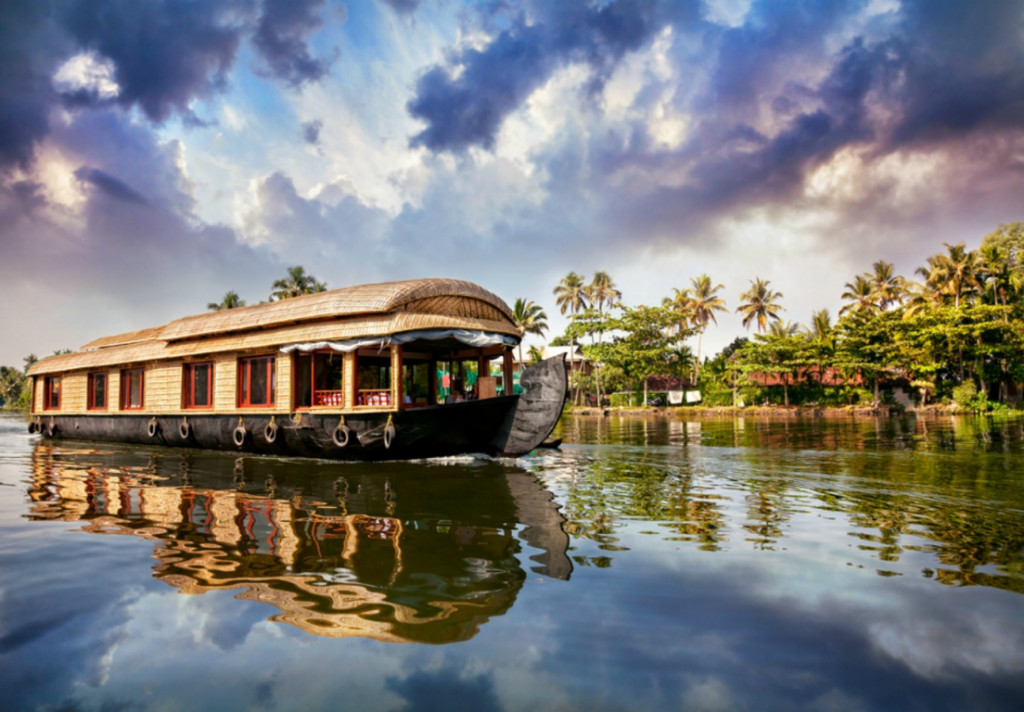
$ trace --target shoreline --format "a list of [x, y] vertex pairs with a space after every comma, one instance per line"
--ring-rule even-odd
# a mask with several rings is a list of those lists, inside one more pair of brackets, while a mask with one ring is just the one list
[[586, 417], [610, 417], [619, 416], [643, 418], [727, 418], [750, 417], [795, 419], [832, 418], [885, 418], [911, 416], [917, 418], [932, 418], [962, 416], [972, 417], [987, 416], [1024, 417], [1024, 411], [1016, 409], [985, 413], [964, 411], [948, 405], [927, 406], [923, 408], [907, 409], [894, 406], [873, 407], [867, 406], [825, 407], [768, 405], [770, 406], [727, 406], [709, 407], [691, 406], [669, 407], [659, 406], [626, 408], [568, 407], [565, 414]]

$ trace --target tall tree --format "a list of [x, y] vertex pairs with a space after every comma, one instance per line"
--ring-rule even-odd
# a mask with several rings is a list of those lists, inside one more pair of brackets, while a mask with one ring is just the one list
[[[599, 315], [598, 323], [603, 322], [604, 310], [606, 306], [610, 309], [617, 302], [621, 299], [622, 294], [616, 287], [614, 281], [608, 273], [603, 271], [598, 271], [594, 275], [588, 290], [588, 294], [591, 304], [596, 307]], [[602, 397], [601, 363], [596, 363], [595, 379], [597, 403], [601, 405]], [[604, 338], [604, 330], [599, 328], [596, 333], [598, 343], [602, 345]]]
[[765, 332], [769, 319], [780, 320], [778, 312], [784, 309], [776, 302], [784, 295], [769, 288], [770, 282], [759, 277], [752, 281], [750, 289], [740, 295], [741, 305], [735, 310], [742, 315], [742, 325], [749, 330], [750, 323], [756, 321], [758, 332]]
[[674, 316], [674, 320], [671, 326], [676, 335], [678, 349], [684, 348], [684, 341], [689, 332], [689, 326], [691, 322], [692, 306], [689, 289], [681, 290], [673, 287], [674, 296], [663, 299], [662, 306], [672, 312]]
[[[556, 304], [559, 308], [561, 314], [565, 315], [568, 310], [571, 316], [587, 308], [588, 304], [587, 286], [582, 276], [573, 271], [566, 275], [554, 289], [553, 293], [556, 297]], [[575, 344], [572, 334], [570, 334], [570, 368], [574, 376], [576, 371]], [[580, 394], [577, 389], [577, 399]]]
[[929, 258], [927, 268], [921, 268], [917, 271], [926, 278], [926, 284], [939, 294], [952, 297], [954, 306], [959, 307], [962, 299], [979, 288], [978, 273], [983, 269], [983, 260], [978, 252], [966, 250], [964, 243], [951, 244], [945, 243], [947, 254], [940, 253]]
[[614, 281], [608, 273], [603, 271], [599, 271], [594, 274], [591, 284], [587, 287], [587, 297], [590, 303], [597, 309], [600, 314], [603, 314], [606, 306], [610, 308], [621, 298], [622, 294], [616, 287]]
[[722, 312], [726, 311], [725, 300], [717, 295], [718, 291], [725, 288], [723, 284], [714, 285], [709, 275], [705, 273], [691, 279], [691, 288], [689, 292], [690, 316], [690, 323], [695, 328], [698, 338], [696, 358], [696, 375], [695, 380], [699, 381], [699, 377], [701, 362], [701, 348], [702, 336], [707, 327], [708, 322], [714, 322], [717, 326], [716, 311]]
[[865, 275], [857, 275], [852, 282], [844, 284], [845, 290], [840, 298], [848, 302], [840, 310], [840, 316], [850, 313], [862, 312], [873, 313], [881, 310], [877, 301], [874, 287], [869, 277]]
[[272, 285], [272, 291], [270, 297], [271, 301], [276, 301], [308, 294], [326, 291], [327, 287], [326, 283], [317, 281], [313, 275], [307, 274], [303, 266], [294, 266], [288, 268], [287, 274], [284, 278], [276, 280]]
[[895, 274], [893, 264], [880, 260], [872, 264], [873, 272], [868, 275], [872, 286], [873, 296], [879, 308], [884, 311], [891, 305], [901, 303], [906, 293], [903, 277]]
[[220, 303], [208, 303], [207, 308], [211, 311], [217, 311], [242, 307], [246, 306], [245, 300], [241, 299], [234, 290], [226, 292]]
[[[546, 312], [532, 300], [517, 298], [513, 308], [513, 320], [524, 336], [528, 334], [542, 336], [548, 328]], [[522, 341], [519, 345], [519, 363], [523, 365]]]

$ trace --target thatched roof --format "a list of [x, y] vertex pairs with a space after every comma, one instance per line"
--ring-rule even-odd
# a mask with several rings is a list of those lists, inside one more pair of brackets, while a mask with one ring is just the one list
[[30, 375], [36, 375], [243, 349], [266, 348], [287, 343], [388, 335], [413, 330], [442, 328], [480, 330], [520, 336], [508, 305], [496, 295], [470, 282], [446, 279], [421, 279], [347, 287], [270, 303], [187, 316], [162, 326], [96, 339], [84, 345], [80, 351], [41, 359], [31, 368]]

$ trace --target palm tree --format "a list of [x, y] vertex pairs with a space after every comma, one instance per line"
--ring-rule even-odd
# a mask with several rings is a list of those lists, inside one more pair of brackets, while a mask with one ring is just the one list
[[535, 345], [531, 345], [528, 350], [528, 357], [530, 361], [531, 365], [538, 363], [542, 360], [544, 355], [542, 350], [539, 346]]
[[271, 301], [276, 301], [308, 294], [326, 291], [327, 287], [326, 283], [317, 281], [312, 275], [306, 273], [302, 266], [288, 267], [287, 277], [277, 280], [272, 284]]
[[217, 311], [242, 307], [246, 306], [245, 300], [241, 299], [237, 293], [234, 290], [226, 292], [220, 303], [208, 303], [207, 308], [211, 311]]
[[818, 377], [820, 385], [824, 374], [824, 362], [835, 354], [836, 342], [835, 330], [832, 324], [830, 314], [826, 308], [812, 313], [811, 324], [807, 334], [813, 348]]
[[587, 289], [587, 295], [591, 304], [597, 308], [599, 313], [603, 314], [604, 306], [612, 307], [622, 296], [620, 291], [616, 289], [614, 282], [608, 273], [603, 271], [599, 271], [594, 274], [593, 280]]
[[[546, 314], [542, 308], [531, 300], [517, 298], [513, 308], [513, 320], [523, 335], [529, 334], [540, 336], [548, 329], [547, 318]], [[519, 363], [523, 365], [522, 344], [520, 340], [519, 349]]]
[[875, 288], [870, 278], [865, 275], [857, 275], [852, 283], [847, 283], [843, 286], [847, 289], [841, 294], [841, 298], [850, 302], [840, 309], [840, 314], [863, 312], [873, 312], [879, 310], [879, 305], [876, 299]]
[[784, 309], [776, 302], [783, 294], [770, 289], [770, 281], [759, 278], [752, 281], [750, 289], [740, 295], [742, 303], [735, 311], [742, 315], [742, 325], [748, 329], [751, 322], [756, 320], [758, 332], [765, 331], [769, 319], [780, 320], [778, 312]]
[[[613, 280], [607, 272], [599, 271], [594, 274], [591, 284], [587, 287], [588, 296], [592, 304], [597, 307], [599, 314], [603, 316], [603, 310], [606, 304], [610, 308], [621, 299], [621, 293], [616, 287]], [[602, 390], [600, 376], [600, 364], [596, 365], [595, 376], [597, 401], [600, 405], [602, 398]], [[597, 333], [598, 339], [598, 344], [603, 344], [603, 328], [599, 328]]]
[[674, 324], [676, 332], [678, 348], [682, 350], [688, 331], [688, 326], [691, 320], [692, 314], [692, 306], [690, 293], [689, 289], [680, 290], [677, 288], [673, 288], [674, 295], [663, 299], [662, 306], [672, 311], [677, 315], [677, 319]]
[[947, 254], [938, 254], [928, 258], [928, 268], [919, 268], [918, 272], [926, 277], [926, 284], [938, 293], [952, 296], [956, 307], [960, 306], [961, 298], [979, 289], [978, 274], [983, 270], [984, 264], [983, 259], [977, 251], [967, 251], [963, 242], [952, 245], [943, 242], [947, 249]]
[[705, 273], [691, 279], [691, 287], [689, 291], [690, 321], [697, 331], [698, 341], [696, 357], [695, 380], [699, 381], [699, 377], [701, 361], [701, 348], [702, 336], [709, 321], [713, 322], [717, 325], [715, 311], [726, 311], [725, 300], [717, 295], [718, 290], [725, 288], [723, 284], [712, 285], [712, 281], [709, 275]]
[[[587, 288], [581, 275], [574, 272], [569, 272], [554, 289], [553, 293], [556, 297], [556, 304], [559, 308], [561, 314], [565, 315], [568, 310], [573, 315], [588, 307]], [[575, 349], [574, 338], [570, 332], [570, 368], [575, 373]]]
[[905, 284], [903, 277], [894, 274], [893, 264], [879, 260], [872, 265], [874, 271], [867, 276], [871, 281], [873, 292], [873, 296], [880, 309], [884, 311], [892, 304], [898, 304], [902, 302], [906, 294]]

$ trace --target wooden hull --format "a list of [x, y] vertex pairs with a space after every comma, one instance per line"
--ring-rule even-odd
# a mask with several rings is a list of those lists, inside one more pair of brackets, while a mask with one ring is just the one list
[[102, 441], [358, 461], [411, 459], [475, 453], [497, 456], [521, 456], [540, 446], [556, 426], [565, 398], [565, 374], [561, 359], [552, 359], [527, 369], [521, 381], [531, 385], [525, 394], [404, 410], [348, 413], [297, 413], [290, 417], [256, 411], [233, 414], [176, 414], [160, 415], [92, 414], [42, 415], [29, 428], [46, 438]]

